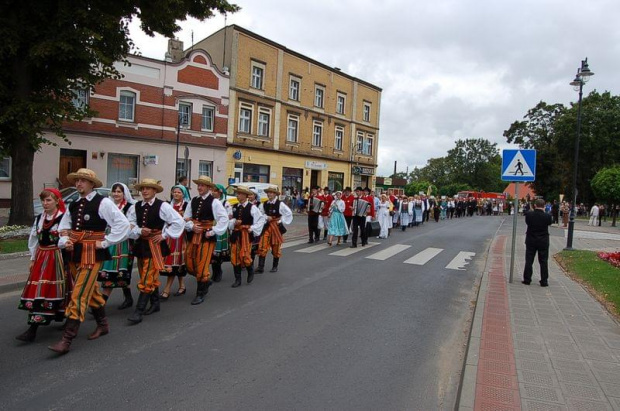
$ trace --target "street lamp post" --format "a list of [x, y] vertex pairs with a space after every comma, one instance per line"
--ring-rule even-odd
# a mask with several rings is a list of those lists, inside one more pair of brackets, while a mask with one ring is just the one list
[[573, 238], [577, 199], [577, 184], [578, 162], [580, 136], [581, 122], [581, 107], [583, 90], [583, 86], [594, 73], [589, 68], [586, 57], [586, 59], [581, 61], [581, 66], [577, 71], [575, 79], [570, 83], [579, 94], [576, 138], [574, 156], [573, 185], [573, 197], [569, 217], [569, 221], [567, 239], [567, 244], [565, 250], [573, 250]]

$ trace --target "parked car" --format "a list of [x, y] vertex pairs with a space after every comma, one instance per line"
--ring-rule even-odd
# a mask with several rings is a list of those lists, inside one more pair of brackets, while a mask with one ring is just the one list
[[[67, 207], [73, 202], [79, 199], [79, 194], [75, 187], [68, 187], [60, 190], [62, 197], [64, 202]], [[43, 209], [40, 199], [37, 197], [33, 200], [34, 210], [34, 214], [35, 216], [42, 213]], [[102, 187], [95, 189], [98, 193], [105, 197], [109, 196], [111, 189]]]
[[264, 203], [268, 200], [267, 194], [265, 193], [264, 189], [273, 185], [266, 183], [256, 183], [245, 182], [241, 183], [236, 183], [229, 185], [226, 189], [227, 195], [227, 199], [228, 203], [232, 206], [236, 205], [239, 202], [234, 194], [234, 189], [237, 187], [243, 187], [248, 189], [257, 191], [260, 197], [260, 201]]

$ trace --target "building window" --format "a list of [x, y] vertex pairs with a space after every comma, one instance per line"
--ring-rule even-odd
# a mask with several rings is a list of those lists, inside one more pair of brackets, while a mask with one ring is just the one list
[[266, 165], [248, 164], [247, 163], [243, 165], [243, 181], [246, 182], [265, 183], [269, 183], [270, 166]]
[[263, 108], [259, 108], [258, 127], [258, 135], [261, 136], [268, 137], [270, 133], [270, 119], [271, 111]]
[[314, 103], [315, 107], [322, 108], [324, 107], [324, 96], [325, 90], [323, 86], [315, 85], [315, 98]]
[[177, 160], [176, 173], [176, 182], [177, 180], [178, 182], [181, 177], [186, 177], [189, 183], [192, 179], [191, 172], [191, 159], [187, 159], [187, 161], [183, 158], [178, 158]]
[[358, 132], [357, 135], [357, 139], [356, 144], [357, 142], [356, 148], [356, 152], [361, 153], [363, 153], [364, 145], [364, 133], [362, 132]]
[[332, 192], [336, 191], [340, 191], [343, 189], [344, 181], [344, 173], [330, 172], [328, 174], [328, 186]]
[[321, 147], [322, 145], [322, 137], [323, 125], [321, 122], [315, 121], [313, 123], [313, 131], [312, 146], [317, 147]]
[[205, 175], [208, 176], [212, 178], [213, 176], [213, 162], [201, 160], [199, 162], [199, 176]]
[[374, 140], [374, 136], [370, 135], [367, 135], [365, 142], [364, 153], [365, 155], [372, 156], [373, 154], [373, 148]]
[[251, 87], [256, 89], [263, 90], [264, 69], [265, 67], [264, 65], [256, 62], [252, 62], [252, 72]]
[[9, 180], [11, 177], [11, 158], [9, 157], [2, 157], [4, 158], [0, 158], [0, 180]]
[[334, 149], [337, 150], [342, 151], [343, 143], [344, 132], [344, 128], [336, 125], [335, 130], [335, 134]]
[[336, 113], [344, 115], [345, 113], [346, 96], [344, 94], [338, 93], [337, 98]]
[[290, 100], [299, 101], [299, 95], [301, 79], [292, 76], [290, 77], [289, 94], [289, 98]]
[[215, 111], [213, 107], [203, 106], [202, 115], [202, 125], [201, 129], [204, 131], [213, 131], [214, 127], [214, 111]]
[[87, 89], [74, 89], [73, 92], [74, 96], [72, 100], [72, 104], [77, 108], [80, 109], [84, 109], [88, 104], [89, 100], [89, 90]]
[[253, 107], [249, 105], [241, 104], [240, 108], [239, 117], [239, 132], [250, 134], [251, 132], [251, 127]]
[[131, 187], [138, 180], [139, 156], [134, 155], [110, 153], [106, 156], [108, 161], [107, 168], [107, 181], [123, 183]]
[[180, 123], [179, 123], [182, 128], [190, 129], [191, 127], [192, 108], [192, 104], [188, 103], [179, 103], [179, 119]]
[[363, 107], [363, 121], [369, 122], [370, 121], [371, 103], [369, 102], [364, 102]]
[[136, 98], [136, 94], [132, 92], [128, 91], [120, 91], [119, 110], [119, 120], [126, 121], [134, 122], [134, 114]]
[[297, 143], [298, 141], [299, 118], [298, 116], [294, 115], [288, 115], [287, 136], [287, 142]]

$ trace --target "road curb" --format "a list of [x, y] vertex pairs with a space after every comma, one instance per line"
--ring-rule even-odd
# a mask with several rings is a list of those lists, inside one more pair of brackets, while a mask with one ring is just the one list
[[30, 252], [28, 251], [25, 251], [21, 252], [3, 254], [0, 254], [0, 261], [18, 258], [26, 257], [30, 256]]

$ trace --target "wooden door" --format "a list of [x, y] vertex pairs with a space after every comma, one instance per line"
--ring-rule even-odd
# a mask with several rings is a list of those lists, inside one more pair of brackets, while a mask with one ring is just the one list
[[71, 186], [70, 182], [66, 178], [68, 174], [76, 171], [81, 168], [86, 168], [86, 151], [78, 150], [66, 150], [68, 152], [63, 152], [65, 150], [61, 150], [60, 156], [59, 175], [60, 189]]

